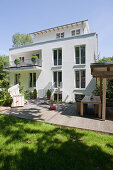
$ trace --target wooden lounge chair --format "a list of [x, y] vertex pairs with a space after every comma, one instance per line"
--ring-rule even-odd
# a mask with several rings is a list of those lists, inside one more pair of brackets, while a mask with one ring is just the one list
[[15, 107], [24, 106], [24, 94], [19, 92], [19, 84], [17, 84], [8, 89], [8, 91], [13, 99], [13, 103], [12, 103], [11, 107]]

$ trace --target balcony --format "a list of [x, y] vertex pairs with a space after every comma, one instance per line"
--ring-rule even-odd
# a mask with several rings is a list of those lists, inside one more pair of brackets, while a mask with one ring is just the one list
[[27, 59], [23, 61], [22, 60], [19, 64], [15, 64], [14, 61], [10, 61], [10, 63], [5, 63], [4, 66], [4, 71], [19, 70], [21, 70], [28, 69], [26, 70], [31, 69], [29, 70], [34, 69], [41, 69], [42, 65], [42, 60], [40, 59], [38, 59], [34, 62], [31, 61], [31, 59]]

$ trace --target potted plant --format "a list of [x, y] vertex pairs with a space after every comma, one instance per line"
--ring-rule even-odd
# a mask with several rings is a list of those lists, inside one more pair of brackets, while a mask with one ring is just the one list
[[37, 90], [35, 88], [33, 92], [34, 99], [38, 98], [37, 97]]
[[31, 61], [35, 64], [38, 58], [38, 56], [32, 56]]
[[20, 65], [20, 60], [21, 59], [17, 58], [14, 60], [14, 62], [16, 65], [16, 67], [19, 63]]
[[49, 88], [47, 91], [47, 97], [49, 101], [51, 97], [51, 92]]

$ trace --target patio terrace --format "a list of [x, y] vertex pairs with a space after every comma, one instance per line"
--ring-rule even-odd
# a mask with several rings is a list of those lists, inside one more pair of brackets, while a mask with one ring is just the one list
[[93, 105], [89, 106], [88, 112], [84, 114], [84, 117], [81, 117], [76, 111], [76, 105], [74, 104], [56, 104], [57, 109], [55, 110], [49, 110], [49, 104], [43, 103], [43, 101], [36, 99], [38, 100], [30, 100], [28, 104], [27, 104], [23, 107], [16, 108], [12, 108], [8, 111], [3, 112], [2, 110], [0, 113], [1, 114], [6, 114], [19, 117], [22, 118], [31, 119], [48, 123], [55, 124], [63, 126], [73, 127], [83, 129], [89, 130], [106, 133], [113, 134], [113, 116], [112, 107], [107, 107], [107, 109], [106, 120], [104, 121], [100, 120], [98, 117], [94, 115], [94, 110], [92, 106]]

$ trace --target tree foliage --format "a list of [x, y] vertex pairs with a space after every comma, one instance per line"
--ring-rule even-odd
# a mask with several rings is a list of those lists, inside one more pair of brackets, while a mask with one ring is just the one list
[[104, 57], [98, 61], [99, 63], [108, 62], [113, 62], [113, 56], [111, 57]]
[[15, 33], [12, 38], [13, 46], [14, 47], [19, 47], [19, 46], [31, 44], [33, 41], [32, 40], [32, 36], [31, 38], [30, 34], [25, 34]]
[[3, 71], [3, 66], [4, 64], [9, 62], [9, 57], [7, 56], [0, 56], [0, 88], [6, 88], [9, 84], [9, 76], [8, 72]]
[[[113, 79], [107, 79], [106, 91], [106, 95], [107, 101], [112, 102], [113, 102]], [[99, 63], [108, 62], [113, 62], [113, 56], [111, 57], [104, 57], [98, 61]], [[97, 81], [97, 86], [95, 90], [93, 91], [94, 95], [100, 95], [100, 83], [101, 82]]]

